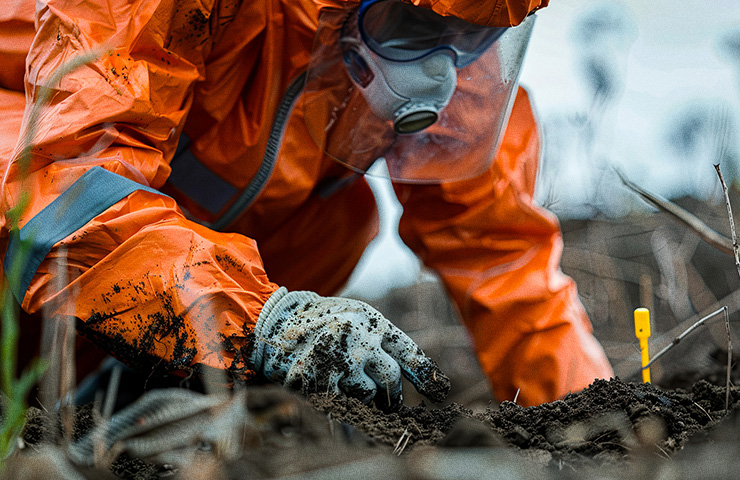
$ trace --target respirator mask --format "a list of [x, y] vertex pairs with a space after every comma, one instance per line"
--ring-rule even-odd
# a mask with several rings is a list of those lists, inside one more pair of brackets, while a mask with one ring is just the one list
[[512, 105], [521, 63], [531, 31], [533, 19], [529, 18], [521, 26], [510, 28], [483, 27], [396, 0], [370, 0], [351, 11], [327, 8], [322, 10], [303, 97], [306, 124], [313, 139], [333, 158], [358, 172], [364, 172], [380, 157], [385, 158], [390, 176], [396, 182], [435, 183], [473, 177], [489, 167], [498, 147]]

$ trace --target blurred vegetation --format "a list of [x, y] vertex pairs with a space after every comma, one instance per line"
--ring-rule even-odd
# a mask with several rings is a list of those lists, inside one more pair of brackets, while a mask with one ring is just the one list
[[[41, 378], [48, 365], [47, 361], [36, 359], [19, 375], [17, 371], [18, 345], [20, 336], [19, 323], [19, 306], [10, 289], [10, 285], [19, 284], [29, 258], [32, 241], [31, 237], [20, 242], [19, 221], [30, 200], [25, 190], [15, 205], [5, 213], [6, 227], [12, 235], [18, 235], [19, 247], [17, 254], [4, 268], [5, 278], [0, 287], [0, 380], [2, 416], [0, 424], [0, 467], [14, 451], [20, 434], [25, 423], [28, 393]], [[40, 116], [57, 90], [50, 87], [38, 89], [36, 98], [28, 114], [20, 143], [22, 147], [17, 159], [22, 179], [27, 173], [31, 159], [34, 139], [38, 130]], [[61, 85], [63, 77], [71, 72], [100, 58], [103, 48], [96, 48], [68, 61], [51, 76], [47, 85]]]

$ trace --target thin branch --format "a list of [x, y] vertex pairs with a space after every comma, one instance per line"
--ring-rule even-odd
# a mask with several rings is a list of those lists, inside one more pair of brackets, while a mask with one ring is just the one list
[[620, 178], [624, 185], [661, 210], [669, 214], [677, 220], [683, 223], [695, 232], [706, 242], [721, 252], [729, 255], [733, 255], [734, 251], [732, 247], [733, 243], [731, 240], [712, 229], [697, 217], [669, 200], [664, 198], [637, 185], [627, 179], [621, 171], [615, 169], [617, 174]]
[[[740, 277], [740, 247], [738, 246], [737, 237], [728, 190], [726, 183], [721, 172], [720, 163], [714, 165], [716, 171], [720, 181], [724, 194], [732, 238], [732, 242], [736, 267]], [[732, 349], [731, 336], [729, 321], [729, 315], [725, 309], [725, 324], [728, 338], [727, 353], [728, 358], [726, 378], [726, 395], [725, 410], [729, 410], [729, 400], [731, 377]]]
[[729, 410], [729, 401], [730, 393], [731, 377], [732, 355], [732, 345], [729, 318], [728, 308], [724, 306], [724, 311], [725, 323], [727, 335], [727, 358], [726, 381], [726, 387], [725, 410]]
[[394, 449], [393, 454], [400, 456], [407, 446], [412, 435], [406, 428], [396, 444]]
[[740, 277], [740, 246], [738, 245], [737, 238], [729, 196], [728, 189], [721, 172], [720, 164], [714, 165], [721, 183], [725, 199], [731, 231], [732, 239], [732, 251], [734, 255], [736, 267]]
[[674, 346], [681, 342], [683, 339], [699, 327], [703, 325], [706, 321], [724, 311], [728, 307], [723, 307], [702, 318], [696, 322], [678, 336], [668, 345], [656, 354], [642, 369], [648, 368]]

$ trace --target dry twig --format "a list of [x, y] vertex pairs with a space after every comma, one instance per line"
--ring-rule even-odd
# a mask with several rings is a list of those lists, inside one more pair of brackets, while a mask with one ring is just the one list
[[708, 320], [728, 308], [725, 306], [702, 318], [696, 322], [674, 339], [670, 344], [665, 347], [654, 356], [650, 360], [643, 368], [648, 368], [668, 351], [683, 340], [687, 336], [699, 327], [703, 325]]
[[[723, 190], [727, 209], [731, 232], [734, 257], [736, 268], [740, 277], [740, 247], [738, 246], [737, 237], [727, 186], [722, 175], [720, 165], [716, 163], [714, 166]], [[726, 380], [726, 396], [725, 409], [729, 409], [729, 397], [731, 378], [732, 346], [729, 319], [729, 315], [725, 309], [725, 322], [727, 333], [727, 354], [728, 358]]]
[[400, 456], [405, 449], [412, 435], [406, 428], [403, 433], [399, 439], [393, 451], [393, 454]]
[[616, 169], [616, 173], [620, 178], [624, 185], [661, 210], [667, 213], [690, 228], [700, 236], [706, 242], [721, 252], [730, 255], [734, 253], [731, 240], [715, 231], [694, 215], [667, 199], [659, 195], [649, 191], [628, 180], [622, 172]]
[[731, 377], [732, 355], [732, 344], [728, 310], [725, 306], [724, 314], [727, 337], [727, 359], [726, 382], [726, 391], [725, 406], [725, 410], [729, 410], [729, 401], [730, 393]]

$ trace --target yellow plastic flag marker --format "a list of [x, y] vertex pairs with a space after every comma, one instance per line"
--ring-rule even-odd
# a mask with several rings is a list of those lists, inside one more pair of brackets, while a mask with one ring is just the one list
[[642, 362], [642, 372], [643, 382], [650, 383], [650, 370], [647, 366], [649, 362], [649, 353], [648, 340], [651, 334], [650, 321], [650, 314], [648, 309], [644, 308], [638, 308], [634, 310], [635, 333], [636, 337], [639, 338]]

